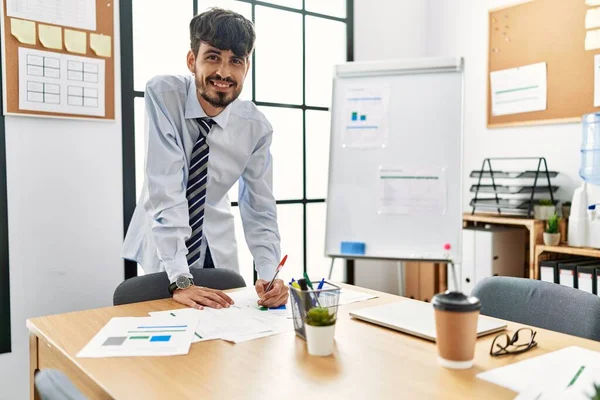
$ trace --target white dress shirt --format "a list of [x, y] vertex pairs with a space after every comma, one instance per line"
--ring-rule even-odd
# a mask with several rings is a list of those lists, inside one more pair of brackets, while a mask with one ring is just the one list
[[[123, 245], [122, 257], [140, 263], [146, 273], [166, 271], [171, 282], [181, 275], [191, 277], [186, 257], [187, 253], [186, 241], [191, 235], [186, 189], [192, 150], [200, 132], [196, 118], [207, 117], [198, 100], [194, 78], [190, 76], [157, 76], [148, 82], [145, 93], [147, 150], [144, 185]], [[272, 191], [272, 159], [270, 151], [273, 130], [266, 118], [252, 102], [237, 99], [212, 119], [216, 122], [207, 137], [209, 146], [208, 179], [200, 260], [194, 265], [203, 266], [208, 243], [215, 267], [239, 271], [234, 222], [227, 191], [239, 180], [239, 192], [238, 199], [246, 240], [253, 257], [260, 278], [270, 280], [273, 276], [280, 257], [280, 239], [277, 222], [276, 204]]]

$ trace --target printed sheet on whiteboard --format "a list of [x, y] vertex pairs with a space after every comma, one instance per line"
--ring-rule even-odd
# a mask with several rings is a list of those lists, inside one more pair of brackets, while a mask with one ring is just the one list
[[350, 87], [346, 90], [344, 100], [344, 113], [339, 117], [341, 118], [340, 125], [343, 129], [342, 142], [342, 147], [370, 149], [371, 148], [381, 148], [387, 145], [388, 136], [390, 87], [387, 85], [362, 85]]
[[418, 214], [439, 215], [445, 215], [447, 206], [447, 186], [445, 168], [419, 167], [405, 168], [380, 168], [379, 172], [380, 190], [380, 207], [378, 213], [383, 214], [403, 214], [414, 215]]

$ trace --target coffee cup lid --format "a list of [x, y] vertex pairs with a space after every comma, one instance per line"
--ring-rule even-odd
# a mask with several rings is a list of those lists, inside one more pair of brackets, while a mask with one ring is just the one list
[[471, 296], [467, 296], [461, 292], [449, 291], [442, 294], [435, 295], [432, 300], [433, 307], [438, 310], [444, 311], [465, 312], [477, 311], [481, 309], [481, 302], [477, 297]]

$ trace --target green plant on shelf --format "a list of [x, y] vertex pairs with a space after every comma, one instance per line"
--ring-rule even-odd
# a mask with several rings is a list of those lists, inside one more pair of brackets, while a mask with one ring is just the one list
[[306, 319], [306, 324], [313, 326], [330, 326], [336, 323], [336, 319], [334, 314], [330, 314], [328, 309], [323, 307], [314, 307], [307, 312]]
[[560, 218], [556, 213], [550, 217], [547, 222], [546, 233], [553, 234], [559, 233], [559, 226]]
[[548, 199], [542, 199], [538, 201], [538, 205], [543, 206], [553, 206], [554, 204], [554, 202], [552, 200]]

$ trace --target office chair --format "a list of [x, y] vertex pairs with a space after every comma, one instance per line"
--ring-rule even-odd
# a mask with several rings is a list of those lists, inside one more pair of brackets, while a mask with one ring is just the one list
[[482, 303], [481, 314], [502, 319], [585, 338], [600, 341], [600, 298], [590, 293], [553, 283], [529, 279], [509, 277], [490, 277], [478, 282], [473, 290], [472, 295], [479, 298]]
[[[166, 272], [158, 272], [128, 279], [123, 282], [116, 288], [113, 298], [113, 305], [119, 305], [168, 298], [172, 297], [168, 290], [169, 282]], [[233, 271], [225, 269], [211, 268], [203, 269], [191, 268], [190, 270], [196, 285], [222, 290], [244, 287], [246, 286], [245, 282], [241, 275]]]
[[58, 370], [49, 369], [45, 369], [38, 372], [35, 376], [34, 381], [35, 389], [42, 400], [88, 400], [71, 382], [68, 377]]

